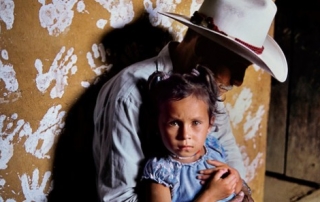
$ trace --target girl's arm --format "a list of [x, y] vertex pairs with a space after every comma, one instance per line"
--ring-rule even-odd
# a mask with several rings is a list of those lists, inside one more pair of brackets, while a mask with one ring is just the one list
[[149, 180], [147, 183], [147, 200], [145, 201], [152, 202], [171, 202], [171, 195], [169, 187], [167, 187], [163, 185], [153, 181]]

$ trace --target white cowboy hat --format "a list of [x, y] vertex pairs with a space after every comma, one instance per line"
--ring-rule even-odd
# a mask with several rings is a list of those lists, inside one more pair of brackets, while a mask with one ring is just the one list
[[281, 49], [271, 36], [268, 35], [269, 29], [275, 15], [277, 9], [276, 6], [272, 0], [205, 0], [199, 9], [192, 18], [177, 14], [165, 12], [158, 12], [161, 14], [171, 18], [187, 26], [193, 30], [215, 42], [227, 48], [248, 60], [267, 71], [269, 73], [280, 82], [284, 82], [287, 77], [288, 68], [286, 59]]

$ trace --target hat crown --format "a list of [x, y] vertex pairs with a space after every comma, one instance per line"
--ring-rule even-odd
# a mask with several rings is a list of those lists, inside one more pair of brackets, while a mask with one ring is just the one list
[[284, 82], [287, 76], [288, 70], [287, 62], [284, 53], [274, 39], [267, 35], [277, 10], [276, 6], [272, 0], [204, 0], [199, 10], [193, 14], [191, 18], [182, 15], [171, 13], [160, 13], [178, 21], [187, 26], [199, 34], [215, 42], [239, 55], [262, 68], [279, 81]]
[[227, 34], [228, 36], [239, 39], [243, 41], [256, 47], [262, 47], [267, 36], [272, 22], [277, 10], [276, 6], [273, 1], [269, 0], [204, 0], [204, 1], [199, 10], [199, 12], [207, 16], [208, 17], [212, 17], [215, 25], [217, 26], [219, 30]]

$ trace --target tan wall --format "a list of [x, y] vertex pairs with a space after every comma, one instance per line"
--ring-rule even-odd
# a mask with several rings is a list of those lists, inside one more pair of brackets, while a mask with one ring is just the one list
[[[181, 24], [173, 23], [169, 20], [156, 14], [157, 9], [162, 10], [182, 13], [188, 15], [199, 6], [199, 0], [187, 1], [158, 1], [120, 0], [116, 1], [104, 0], [88, 1], [72, 0], [60, 1], [2, 0], [0, 8], [0, 125], [1, 132], [0, 145], [0, 201], [45, 201], [52, 187], [52, 168], [56, 146], [68, 112], [71, 107], [99, 74], [98, 69], [107, 70], [111, 62], [103, 60], [104, 49], [100, 50], [95, 48], [107, 32], [131, 22], [145, 10], [152, 15], [150, 19], [154, 26], [162, 26], [169, 29], [180, 40], [185, 29]], [[247, 169], [247, 180], [252, 188], [254, 197], [257, 202], [262, 201], [265, 165], [266, 123], [268, 111], [270, 84], [270, 77], [260, 69], [250, 67], [246, 75], [244, 84], [241, 88], [237, 88], [227, 95], [227, 106], [230, 112], [232, 124], [237, 141], [241, 149]]]

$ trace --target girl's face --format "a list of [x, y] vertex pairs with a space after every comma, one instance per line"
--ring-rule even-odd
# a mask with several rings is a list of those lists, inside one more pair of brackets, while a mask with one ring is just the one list
[[180, 157], [191, 157], [200, 152], [202, 156], [204, 152], [203, 146], [207, 135], [210, 130], [213, 119], [209, 121], [208, 108], [208, 104], [192, 95], [188, 97], [178, 101], [172, 101], [164, 103], [160, 106], [160, 112], [158, 121], [158, 125], [163, 142], [166, 148], [173, 154]]

